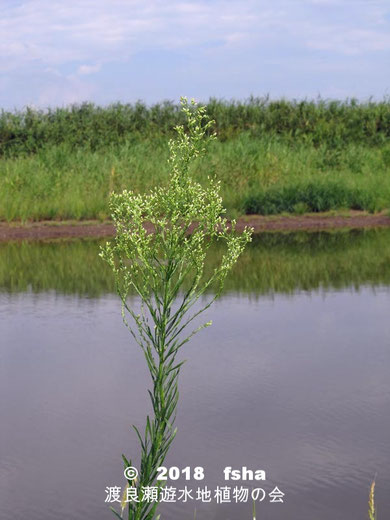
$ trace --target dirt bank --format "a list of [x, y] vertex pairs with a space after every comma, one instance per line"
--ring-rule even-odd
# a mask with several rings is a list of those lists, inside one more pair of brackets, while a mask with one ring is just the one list
[[[328, 214], [310, 214], [299, 216], [268, 216], [248, 215], [238, 219], [237, 229], [242, 230], [245, 225], [253, 226], [256, 233], [267, 231], [278, 231], [319, 230], [347, 228], [390, 227], [390, 216], [383, 214], [373, 215], [358, 211], [352, 211], [347, 214], [340, 215]], [[114, 235], [114, 227], [110, 222], [102, 223], [95, 221], [73, 222], [61, 222], [45, 221], [43, 222], [29, 223], [22, 225], [18, 223], [0, 223], [0, 241], [17, 240], [36, 240], [86, 237], [109, 237]]]

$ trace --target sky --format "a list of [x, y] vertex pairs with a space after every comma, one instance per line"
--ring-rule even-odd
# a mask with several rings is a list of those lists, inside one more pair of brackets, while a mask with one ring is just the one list
[[140, 99], [148, 104], [165, 100], [178, 101], [182, 95], [204, 101], [212, 97], [229, 100], [268, 95], [272, 98], [311, 99], [321, 97], [325, 99], [367, 98], [382, 99], [390, 95], [390, 0], [69, 0], [0, 0], [0, 109], [13, 110], [29, 106], [44, 108], [91, 101], [103, 105], [114, 102], [134, 102]]

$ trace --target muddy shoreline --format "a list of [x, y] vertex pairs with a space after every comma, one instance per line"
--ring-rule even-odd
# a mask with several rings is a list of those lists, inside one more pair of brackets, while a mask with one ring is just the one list
[[[390, 216], [382, 213], [374, 215], [358, 211], [352, 211], [345, 215], [311, 214], [299, 216], [268, 216], [248, 215], [239, 218], [237, 222], [237, 230], [241, 230], [246, 226], [254, 227], [255, 233], [278, 231], [318, 231], [322, 230], [383, 227], [390, 227]], [[101, 238], [113, 236], [115, 232], [113, 224], [109, 222], [102, 223], [97, 221], [71, 222], [44, 221], [24, 224], [16, 223], [0, 223], [0, 241], [21, 240], [34, 240], [80, 238]]]

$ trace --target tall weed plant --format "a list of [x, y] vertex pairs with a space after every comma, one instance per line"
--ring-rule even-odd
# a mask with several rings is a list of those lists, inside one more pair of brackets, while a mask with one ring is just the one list
[[[116, 238], [102, 249], [101, 255], [111, 267], [114, 273], [117, 289], [122, 302], [123, 317], [133, 337], [143, 351], [152, 380], [152, 388], [149, 392], [153, 413], [147, 416], [145, 430], [135, 427], [141, 450], [138, 480], [128, 480], [128, 486], [137, 489], [139, 502], [127, 502], [128, 520], [150, 520], [155, 518], [158, 503], [143, 500], [145, 488], [152, 486], [163, 487], [164, 483], [157, 480], [157, 468], [162, 465], [176, 434], [174, 425], [178, 401], [178, 379], [182, 362], [177, 356], [182, 346], [186, 344], [195, 333], [211, 324], [211, 321], [194, 327], [194, 320], [210, 306], [220, 294], [227, 275], [251, 238], [251, 230], [246, 228], [242, 234], [236, 234], [234, 221], [229, 229], [227, 220], [222, 216], [224, 212], [219, 183], [211, 180], [203, 187], [192, 178], [190, 165], [205, 153], [205, 141], [216, 138], [211, 131], [212, 122], [206, 115], [206, 109], [182, 98], [181, 103], [186, 125], [176, 126], [177, 137], [169, 142], [170, 181], [166, 187], [157, 187], [145, 194], [124, 191], [111, 197], [111, 209], [116, 228]], [[203, 277], [207, 252], [214, 241], [223, 241], [226, 248], [220, 262], [209, 277]], [[135, 291], [142, 303], [137, 311], [128, 301], [128, 295]], [[200, 299], [211, 286], [215, 292], [205, 301]], [[133, 458], [123, 457], [125, 466], [131, 466]]]

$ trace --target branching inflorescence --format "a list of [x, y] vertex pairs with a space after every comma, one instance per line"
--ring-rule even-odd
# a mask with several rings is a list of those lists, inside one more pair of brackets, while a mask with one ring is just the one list
[[[162, 487], [163, 483], [157, 481], [157, 469], [163, 462], [176, 433], [174, 425], [178, 399], [178, 377], [182, 363], [177, 360], [178, 351], [195, 333], [211, 324], [211, 321], [191, 329], [192, 322], [217, 299], [221, 292], [226, 277], [251, 237], [252, 230], [247, 228], [240, 234], [235, 233], [235, 222], [228, 223], [224, 214], [218, 181], [210, 179], [207, 186], [202, 186], [191, 178], [190, 166], [194, 159], [205, 154], [207, 141], [216, 138], [210, 131], [213, 121], [208, 120], [204, 107], [198, 106], [193, 99], [190, 103], [183, 97], [181, 102], [186, 118], [186, 126], [176, 126], [177, 137], [169, 142], [171, 175], [168, 187], [157, 187], [147, 194], [138, 194], [128, 191], [112, 195], [110, 205], [116, 229], [116, 239], [102, 248], [101, 256], [113, 269], [118, 293], [121, 299], [124, 320], [134, 338], [143, 350], [154, 386], [149, 392], [154, 413], [147, 417], [144, 435], [134, 426], [141, 446], [141, 462], [137, 481], [128, 481], [129, 486], [137, 487], [139, 502], [128, 502], [128, 520], [151, 520], [156, 516], [157, 503], [142, 501], [142, 488], [154, 485]], [[224, 241], [227, 247], [220, 262], [209, 277], [205, 277], [204, 268], [207, 251], [214, 240]], [[138, 295], [141, 303], [139, 313], [128, 302], [129, 293]], [[199, 306], [193, 307], [209, 288], [213, 290], [212, 295]], [[130, 466], [132, 462], [123, 456], [125, 466]]]

